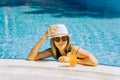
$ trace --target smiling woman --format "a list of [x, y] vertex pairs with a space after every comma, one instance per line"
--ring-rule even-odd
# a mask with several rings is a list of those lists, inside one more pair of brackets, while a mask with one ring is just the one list
[[[77, 55], [77, 62], [79, 64], [93, 66], [97, 66], [98, 64], [98, 62], [94, 56], [86, 51], [82, 49], [78, 49], [78, 47], [74, 45], [71, 45], [69, 35], [67, 30], [65, 26], [66, 25], [60, 24], [56, 24], [58, 25], [51, 25], [45, 33], [41, 38], [35, 45], [32, 49], [28, 57], [29, 60], [37, 60], [45, 58], [50, 56], [54, 56], [59, 62], [68, 62], [70, 61], [68, 57], [67, 56], [66, 57], [67, 53], [71, 52], [76, 55]], [[39, 48], [43, 45], [42, 44], [50, 35], [51, 41], [51, 48], [48, 49], [42, 52], [38, 52]], [[76, 53], [77, 51], [77, 54]]]
[[[120, 4], [119, 0], [0, 0], [0, 59], [0, 80], [20, 80], [24, 79], [29, 80], [40, 80], [38, 79], [45, 80], [120, 80], [120, 68], [112, 66], [120, 66], [120, 31], [120, 15], [117, 16], [113, 11], [120, 12]], [[45, 31], [53, 33], [59, 28], [54, 26], [51, 31], [51, 25], [48, 29], [49, 24], [58, 24], [60, 23], [65, 24], [69, 32], [73, 34], [71, 36], [66, 32], [64, 32], [68, 34], [61, 35], [57, 35], [53, 37], [53, 35], [44, 36]], [[70, 61], [72, 66], [75, 61], [76, 64], [76, 60], [71, 56], [73, 52], [77, 53], [78, 62], [75, 67], [71, 68], [69, 63], [62, 63], [67, 62], [70, 60], [68, 58], [73, 58]], [[46, 59], [49, 61], [43, 60], [39, 60], [37, 59], [44, 59], [49, 56], [53, 56]], [[101, 2], [106, 3], [106, 1], [110, 4], [101, 5]], [[94, 66], [93, 65], [97, 67], [93, 67], [83, 66], [84, 65]], [[109, 15], [108, 11], [112, 10], [111, 15]], [[99, 60], [100, 65], [96, 66]], [[101, 11], [99, 6], [103, 7]], [[28, 61], [30, 60], [38, 60], [38, 61]], [[54, 57], [54, 60], [59, 60], [57, 61], [52, 61]], [[115, 6], [118, 6], [118, 8], [113, 7]], [[111, 7], [105, 7], [109, 5]], [[109, 9], [111, 10], [106, 10], [106, 8]], [[39, 40], [40, 36], [42, 38]], [[36, 45], [33, 47], [34, 43]], [[116, 5], [113, 3], [117, 3]], [[38, 45], [41, 44], [42, 46]]]
[[[48, 0], [1, 0], [0, 5], [0, 58], [19, 59], [27, 59], [27, 57], [31, 50], [33, 46], [44, 33], [50, 24], [58, 24], [60, 23], [65, 24], [69, 32], [72, 33], [72, 36], [69, 35], [71, 40], [71, 42], [70, 40], [71, 45], [76, 45], [89, 52], [96, 57], [99, 62], [99, 64], [113, 66], [120, 66], [120, 61], [118, 61], [120, 58], [120, 41], [119, 43], [120, 37], [120, 15], [118, 14], [119, 15], [114, 14], [114, 10], [119, 12], [120, 10], [119, 6], [120, 6], [119, 0], [103, 0], [105, 1], [99, 0]], [[49, 39], [47, 39], [40, 48], [40, 52], [50, 48], [50, 44]], [[110, 14], [112, 14], [113, 15], [109, 15], [109, 10], [106, 10], [106, 8], [113, 10]], [[49, 60], [54, 60], [52, 56], [46, 59]], [[100, 6], [104, 7], [103, 10], [97, 9], [101, 7], [98, 6]], [[61, 38], [59, 42], [62, 42]], [[106, 7], [106, 6], [110, 6], [111, 7]], [[51, 37], [49, 34], [49, 38]]]

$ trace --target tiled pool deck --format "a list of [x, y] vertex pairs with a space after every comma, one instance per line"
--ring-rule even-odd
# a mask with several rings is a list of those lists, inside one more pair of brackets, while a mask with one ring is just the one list
[[47, 79], [52, 80], [69, 80], [67, 79], [72, 80], [120, 80], [120, 69], [119, 67], [115, 67], [99, 65], [97, 67], [93, 67], [87, 66], [78, 65], [75, 67], [69, 67], [69, 64], [67, 63], [62, 63], [54, 61], [30, 61], [26, 60], [12, 59], [0, 59], [0, 80], [24, 80], [22, 79], [29, 80], [49, 80]]

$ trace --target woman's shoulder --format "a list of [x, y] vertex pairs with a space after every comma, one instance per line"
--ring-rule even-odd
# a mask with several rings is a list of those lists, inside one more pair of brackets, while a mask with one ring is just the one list
[[71, 45], [71, 50], [73, 51], [77, 51], [79, 49], [80, 50], [84, 50], [78, 46], [74, 45]]
[[75, 45], [71, 45], [71, 49], [74, 49], [79, 48], [79, 47]]

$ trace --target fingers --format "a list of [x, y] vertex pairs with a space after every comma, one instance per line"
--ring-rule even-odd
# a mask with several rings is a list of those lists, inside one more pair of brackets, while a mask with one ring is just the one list
[[58, 58], [58, 61], [61, 62], [65, 62], [65, 63], [69, 62], [69, 60], [66, 56], [62, 56]]
[[50, 30], [54, 30], [58, 27], [56, 25], [52, 25], [49, 27]]
[[59, 57], [58, 61], [60, 62], [64, 62], [64, 57]]
[[68, 63], [69, 62], [69, 58], [65, 56], [62, 56], [58, 58], [58, 59], [59, 62], [63, 62]]
[[49, 36], [50, 33], [51, 35], [55, 34], [55, 31], [57, 27], [58, 26], [52, 25], [48, 28], [47, 32]]
[[58, 26], [52, 25], [51, 25], [48, 30], [49, 30], [50, 33], [54, 33], [57, 27]]

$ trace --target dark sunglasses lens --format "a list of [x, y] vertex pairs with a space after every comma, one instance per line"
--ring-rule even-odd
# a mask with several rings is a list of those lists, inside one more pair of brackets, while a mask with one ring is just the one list
[[62, 39], [62, 41], [67, 41], [68, 39], [68, 37], [67, 36], [63, 36]]
[[60, 40], [60, 39], [61, 38], [57, 37], [53, 39], [57, 42], [61, 41]]

